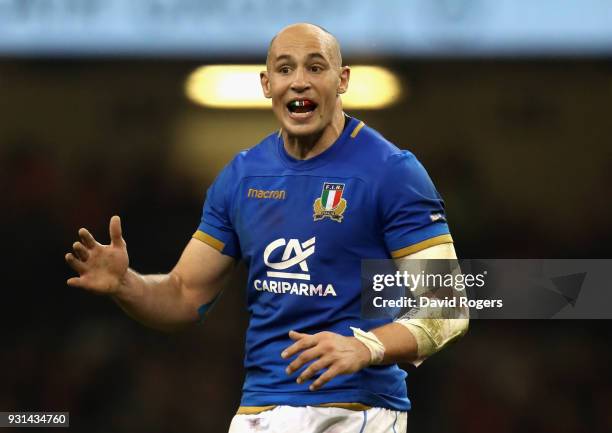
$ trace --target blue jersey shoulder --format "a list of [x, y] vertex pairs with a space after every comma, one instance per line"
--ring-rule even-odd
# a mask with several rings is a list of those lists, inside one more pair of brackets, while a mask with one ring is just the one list
[[351, 152], [355, 159], [361, 167], [363, 174], [372, 179], [378, 179], [401, 161], [417, 163], [416, 157], [412, 152], [399, 148], [374, 129], [364, 124], [364, 126], [355, 138], [355, 142], [351, 148]]
[[241, 151], [235, 155], [228, 165], [231, 169], [234, 175], [238, 177], [237, 181], [246, 175], [256, 174], [260, 170], [267, 168], [274, 164], [275, 159], [273, 154], [274, 146], [278, 133], [278, 131], [268, 135], [257, 144], [250, 148]]

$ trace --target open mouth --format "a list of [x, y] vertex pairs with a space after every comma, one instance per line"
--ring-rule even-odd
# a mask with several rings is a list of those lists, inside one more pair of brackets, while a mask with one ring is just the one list
[[302, 114], [309, 113], [313, 111], [317, 108], [317, 104], [313, 101], [309, 99], [298, 99], [290, 101], [287, 105], [287, 108], [290, 113], [297, 114]]

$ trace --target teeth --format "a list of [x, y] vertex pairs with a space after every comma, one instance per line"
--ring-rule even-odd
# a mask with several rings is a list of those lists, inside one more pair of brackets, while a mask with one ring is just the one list
[[313, 105], [312, 102], [308, 101], [300, 100], [297, 100], [290, 102], [290, 106], [295, 108], [298, 107], [303, 107]]

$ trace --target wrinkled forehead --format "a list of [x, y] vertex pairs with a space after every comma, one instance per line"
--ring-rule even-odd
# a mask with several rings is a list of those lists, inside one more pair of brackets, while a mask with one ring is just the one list
[[318, 55], [328, 62], [337, 66], [341, 66], [341, 60], [337, 43], [332, 35], [320, 31], [308, 29], [287, 29], [274, 37], [271, 42], [268, 50], [267, 63], [269, 65], [277, 61], [278, 59], [289, 58], [300, 60]]

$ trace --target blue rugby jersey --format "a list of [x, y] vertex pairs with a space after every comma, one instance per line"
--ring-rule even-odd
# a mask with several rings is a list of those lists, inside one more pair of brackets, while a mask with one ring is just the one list
[[284, 372], [291, 360], [282, 359], [280, 353], [293, 342], [287, 337], [290, 330], [312, 334], [326, 330], [347, 336], [352, 335], [351, 326], [369, 330], [389, 323], [389, 319], [365, 320], [360, 317], [361, 260], [400, 257], [437, 244], [452, 242], [444, 214], [444, 204], [425, 170], [412, 153], [399, 149], [358, 119], [348, 118], [348, 124], [336, 142], [324, 152], [307, 160], [296, 160], [286, 153], [280, 133], [271, 134], [254, 147], [237, 155], [222, 171], [207, 192], [201, 223], [194, 236], [225, 254], [245, 261], [248, 266], [247, 302], [250, 319], [246, 335], [245, 378], [241, 406], [291, 405], [302, 406], [329, 403], [355, 403], [404, 411], [410, 408], [405, 379], [407, 374], [396, 365], [372, 366], [350, 375], [338, 376], [317, 391], [308, 391], [309, 383], [297, 384], [295, 380], [302, 370], [289, 376]]

